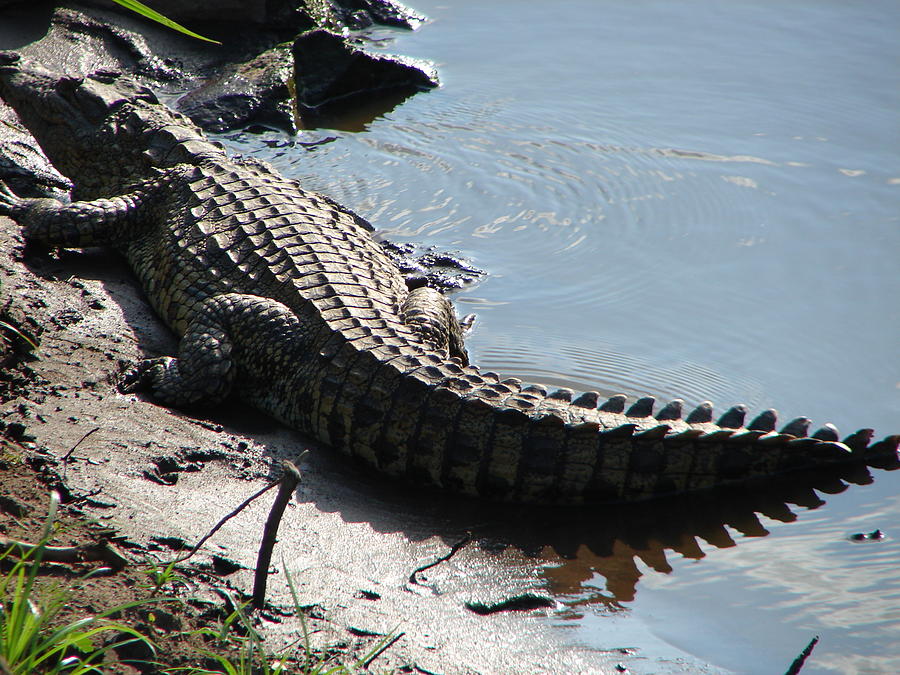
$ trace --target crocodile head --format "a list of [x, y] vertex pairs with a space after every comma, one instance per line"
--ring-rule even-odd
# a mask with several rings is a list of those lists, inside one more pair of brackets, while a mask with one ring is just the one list
[[73, 77], [52, 72], [35, 62], [12, 52], [0, 53], [0, 96], [12, 107], [58, 169], [77, 183], [83, 197], [95, 190], [147, 176], [152, 167], [163, 168], [189, 159], [194, 162], [206, 156], [224, 154], [219, 146], [208, 141], [188, 119], [161, 106], [153, 92], [127, 77], [112, 71], [99, 71], [85, 77]]

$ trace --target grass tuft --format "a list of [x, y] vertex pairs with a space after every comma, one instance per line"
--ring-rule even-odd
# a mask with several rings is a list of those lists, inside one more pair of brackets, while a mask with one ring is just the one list
[[[0, 579], [0, 675], [102, 675], [121, 654], [111, 654], [126, 645], [141, 646], [138, 651], [149, 656], [129, 661], [142, 669], [149, 666], [151, 672], [170, 675], [349, 675], [369, 670], [372, 663], [402, 636], [394, 631], [380, 640], [362, 657], [352, 664], [344, 665], [338, 662], [342, 650], [321, 652], [310, 646], [310, 633], [293, 579], [285, 567], [285, 573], [300, 626], [300, 635], [279, 654], [269, 654], [247, 608], [251, 601], [241, 604], [234, 596], [229, 599], [235, 608], [218, 629], [206, 626], [182, 634], [200, 638], [206, 645], [186, 647], [192, 665], [168, 665], [160, 663], [152, 639], [131, 625], [109, 618], [119, 613], [166, 599], [148, 598], [124, 603], [103, 611], [71, 618], [68, 611], [80, 585], [90, 574], [81, 577], [68, 587], [37, 585], [38, 573], [51, 540], [58, 529], [56, 522], [60, 496], [53, 492], [38, 544], [27, 550], [16, 544], [0, 552], [0, 565], [10, 568]], [[173, 563], [153, 563], [142, 572], [147, 576], [147, 587], [153, 594], [174, 592], [177, 586], [186, 582]]]
[[[36, 591], [35, 583], [45, 547], [49, 544], [59, 503], [59, 495], [52, 492], [48, 516], [38, 545], [18, 558], [11, 568], [0, 580], [0, 663], [9, 675], [26, 675], [37, 672], [49, 674], [82, 675], [102, 672], [100, 664], [109, 651], [134, 642], [143, 642], [152, 652], [153, 644], [138, 631], [126, 625], [107, 619], [113, 614], [147, 601], [127, 603], [94, 615], [67, 622], [60, 619], [72, 596], [71, 591], [57, 588], [48, 593], [39, 595]], [[19, 548], [14, 546], [0, 554], [0, 562], [6, 561]], [[114, 635], [112, 640], [100, 640], [109, 635]]]
[[167, 675], [280, 675], [288, 673], [299, 675], [350, 675], [364, 671], [379, 654], [396, 639], [393, 634], [386, 636], [372, 647], [364, 656], [348, 667], [335, 661], [332, 655], [319, 655], [310, 645], [309, 632], [293, 580], [285, 568], [286, 576], [290, 589], [296, 614], [301, 624], [302, 636], [289, 646], [279, 655], [268, 654], [263, 644], [263, 638], [255, 628], [246, 610], [251, 601], [241, 604], [232, 596], [230, 601], [236, 609], [227, 617], [218, 631], [206, 626], [191, 633], [209, 640], [212, 645], [207, 649], [196, 649], [196, 655], [204, 658], [208, 666], [190, 666], [162, 667], [161, 672]]

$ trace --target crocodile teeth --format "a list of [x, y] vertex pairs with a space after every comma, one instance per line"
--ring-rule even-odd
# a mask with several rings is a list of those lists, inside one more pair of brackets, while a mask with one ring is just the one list
[[653, 411], [653, 407], [655, 403], [655, 398], [649, 396], [638, 399], [626, 412], [626, 416], [643, 418], [652, 416]]
[[747, 411], [747, 406], [740, 404], [731, 408], [720, 417], [717, 423], [722, 428], [738, 429], [743, 426]]
[[843, 440], [844, 444], [851, 448], [852, 451], [857, 452], [865, 450], [868, 446], [873, 436], [874, 432], [872, 429], [860, 429]]
[[572, 403], [575, 406], [590, 409], [596, 409], [600, 396], [598, 392], [590, 391], [582, 394], [573, 400]]
[[708, 401], [704, 401], [693, 410], [685, 421], [690, 424], [707, 423], [712, 421], [713, 413], [713, 404]]
[[611, 397], [598, 408], [602, 411], [613, 413], [623, 413], [626, 401], [626, 396], [623, 394], [618, 394]]
[[566, 388], [561, 388], [548, 394], [547, 398], [561, 401], [570, 402], [574, 395], [574, 391], [570, 389]]
[[774, 430], [777, 422], [777, 411], [770, 409], [763, 412], [759, 415], [748, 425], [748, 429], [769, 432]]
[[835, 441], [839, 441], [840, 436], [837, 428], [832, 423], [827, 423], [813, 434], [812, 437], [820, 440], [833, 442]]
[[681, 399], [675, 399], [664, 406], [656, 415], [656, 419], [661, 421], [668, 420], [678, 420], [682, 418], [683, 405], [684, 401]]
[[808, 417], [798, 417], [787, 424], [781, 429], [780, 433], [784, 434], [788, 434], [802, 438], [808, 436], [811, 421]]

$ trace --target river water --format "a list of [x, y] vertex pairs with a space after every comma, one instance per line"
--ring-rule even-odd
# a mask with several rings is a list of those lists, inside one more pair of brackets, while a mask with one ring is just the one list
[[[381, 30], [383, 49], [434, 60], [444, 83], [440, 89], [415, 96], [374, 119], [362, 116], [291, 138], [275, 132], [235, 137], [231, 142], [357, 210], [394, 241], [410, 240], [460, 252], [490, 273], [484, 281], [455, 295], [459, 308], [480, 318], [469, 345], [474, 364], [529, 381], [632, 395], [778, 408], [787, 419], [803, 414], [847, 432], [869, 425], [881, 436], [900, 431], [900, 45], [900, 13], [893, 1], [697, 2], [417, 0], [432, 21], [413, 34]], [[872, 484], [820, 496], [826, 505], [776, 508], [756, 519], [711, 518], [712, 523], [656, 536], [652, 527], [629, 541], [630, 524], [598, 546], [545, 547], [542, 584], [564, 607], [544, 618], [571, 642], [601, 650], [635, 646], [648, 672], [781, 673], [815, 634], [822, 639], [802, 673], [900, 673], [900, 472], [874, 471]], [[880, 529], [888, 535], [881, 541], [851, 542], [848, 535]]]

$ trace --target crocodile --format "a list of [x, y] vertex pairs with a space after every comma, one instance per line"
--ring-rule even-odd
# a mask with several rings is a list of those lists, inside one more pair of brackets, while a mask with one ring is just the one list
[[498, 501], [561, 504], [628, 502], [802, 472], [896, 461], [900, 434], [873, 443], [873, 430], [862, 429], [843, 439], [830, 423], [810, 434], [810, 419], [797, 417], [776, 431], [777, 413], [768, 409], [747, 423], [747, 406], [732, 406], [715, 421], [711, 402], [688, 411], [680, 398], [655, 409], [655, 399], [556, 390], [483, 371], [468, 363], [462, 327], [448, 298], [428, 286], [411, 289], [372, 236], [372, 226], [353, 212], [281, 175], [265, 163], [230, 155], [183, 116], [162, 105], [152, 91], [119, 73], [102, 71], [86, 77], [65, 77], [9, 52], [0, 56], [0, 91], [55, 165], [75, 183], [72, 202], [20, 197], [4, 186], [0, 190], [0, 212], [18, 220], [28, 241], [52, 247], [112, 246], [126, 257], [155, 311], [180, 339], [177, 357], [145, 359], [125, 377], [125, 391], [145, 390], [160, 404], [187, 409], [215, 405], [233, 393], [247, 404], [388, 476], [413, 484]]

